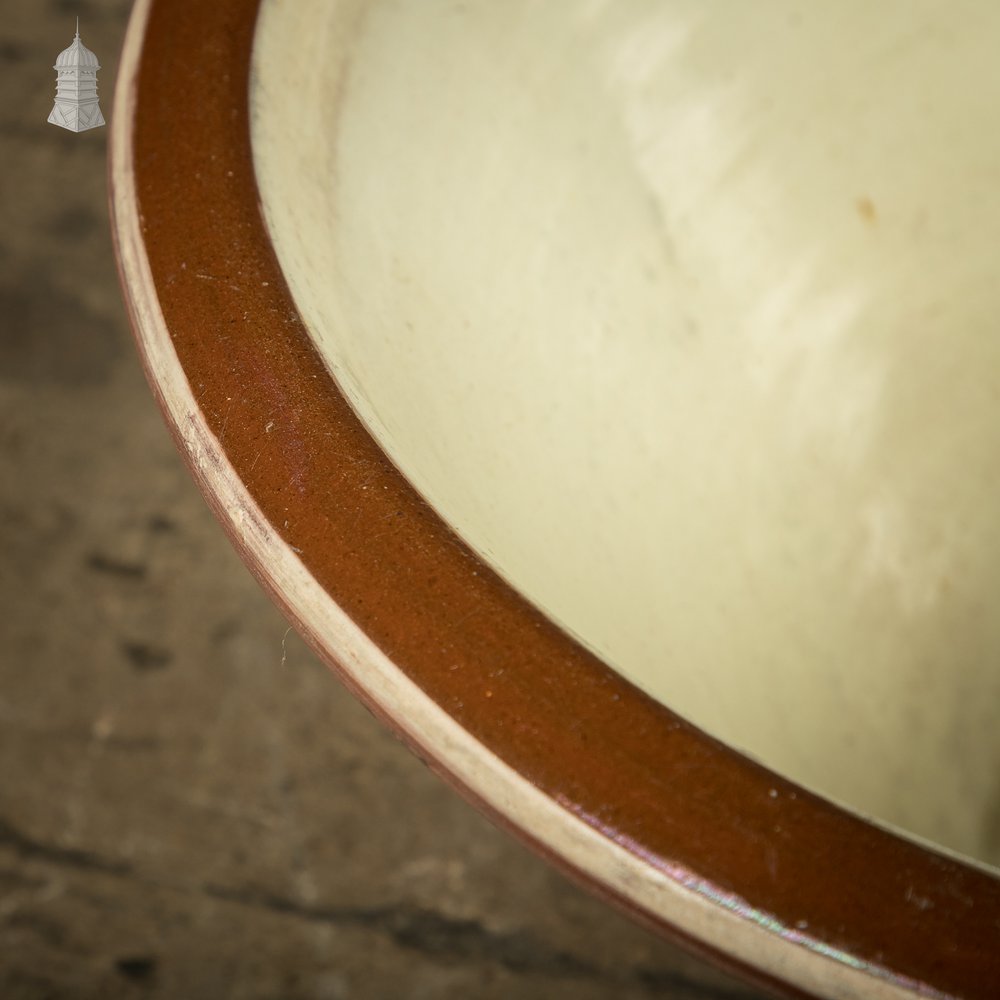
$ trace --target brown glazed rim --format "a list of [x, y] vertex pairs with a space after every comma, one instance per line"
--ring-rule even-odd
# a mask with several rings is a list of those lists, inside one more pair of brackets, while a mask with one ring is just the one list
[[112, 216], [124, 292], [149, 381], [197, 481], [249, 566], [318, 652], [365, 702], [469, 797], [545, 855], [641, 919], [777, 989], [830, 997], [934, 996], [995, 997], [1000, 983], [1000, 882], [986, 872], [887, 832], [793, 785], [707, 736], [634, 688], [549, 622], [474, 556], [393, 467], [354, 415], [315, 352], [295, 310], [262, 221], [251, 158], [248, 113], [250, 58], [258, 0], [139, 0], [132, 16], [120, 70], [112, 135]]

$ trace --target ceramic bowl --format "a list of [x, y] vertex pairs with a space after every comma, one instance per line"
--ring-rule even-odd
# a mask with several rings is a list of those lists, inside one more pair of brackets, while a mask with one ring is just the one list
[[990, 515], [1000, 421], [991, 255], [1000, 136], [991, 125], [1000, 87], [994, 56], [1000, 18], [983, 5], [810, 6], [773, 0], [742, 10], [687, 2], [443, 3], [139, 0], [132, 17], [119, 77], [112, 141], [112, 206], [123, 285], [148, 379], [196, 479], [252, 571], [337, 674], [462, 793], [555, 863], [645, 922], [773, 988], [819, 997], [993, 996], [1000, 977], [1000, 823], [997, 630], [990, 615], [1000, 537]]

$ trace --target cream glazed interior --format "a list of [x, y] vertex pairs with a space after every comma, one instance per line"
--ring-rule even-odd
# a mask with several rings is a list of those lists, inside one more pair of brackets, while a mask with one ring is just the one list
[[379, 444], [448, 523], [508, 581], [620, 672], [693, 723], [796, 781], [881, 822], [988, 864], [1000, 864], [1000, 287], [994, 268], [1000, 232], [1000, 7], [971, 0], [715, 3], [698, 0], [469, 0], [295, 0], [263, 0], [255, 44], [251, 92], [253, 151], [265, 218], [297, 307], [332, 373]]

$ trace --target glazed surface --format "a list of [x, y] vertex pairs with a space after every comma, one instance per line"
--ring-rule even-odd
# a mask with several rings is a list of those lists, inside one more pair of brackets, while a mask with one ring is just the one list
[[1000, 532], [993, 512], [1000, 472], [1000, 343], [992, 253], [1000, 227], [997, 46], [1000, 12], [978, 3], [758, 4], [751, 10], [683, 2], [447, 3], [269, 3], [258, 28], [252, 88], [254, 155], [265, 215], [295, 301], [331, 371], [386, 452], [454, 529], [508, 580], [625, 675], [682, 715], [791, 778], [878, 819], [988, 862], [1000, 852], [999, 618], [991, 610], [1000, 585]]

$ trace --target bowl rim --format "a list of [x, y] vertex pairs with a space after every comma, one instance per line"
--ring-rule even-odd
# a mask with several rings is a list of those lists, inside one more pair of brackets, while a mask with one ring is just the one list
[[201, 490], [250, 569], [311, 645], [361, 700], [466, 797], [550, 860], [645, 923], [773, 989], [828, 997], [990, 996], [1000, 980], [1000, 881], [986, 871], [869, 823], [782, 778], [702, 732], [624, 680], [533, 608], [456, 537], [390, 462], [354, 414], [313, 347], [288, 292], [263, 221], [252, 163], [248, 103], [253, 37], [260, 0], [137, 0], [128, 28], [116, 86], [109, 161], [112, 226], [124, 296], [149, 384]]

